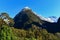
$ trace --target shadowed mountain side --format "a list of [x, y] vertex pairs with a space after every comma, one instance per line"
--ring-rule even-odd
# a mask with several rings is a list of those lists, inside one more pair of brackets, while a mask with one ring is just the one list
[[45, 21], [43, 22], [46, 22], [42, 25], [45, 27], [42, 28], [44, 28], [49, 32], [53, 33], [60, 32], [60, 28], [58, 22], [56, 23], [52, 23]]

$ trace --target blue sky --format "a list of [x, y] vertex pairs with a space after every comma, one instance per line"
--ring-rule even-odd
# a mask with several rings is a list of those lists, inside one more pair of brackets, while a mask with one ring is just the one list
[[45, 17], [54, 16], [59, 17], [60, 15], [60, 0], [0, 0], [0, 13], [5, 12], [6, 12], [12, 17], [13, 17], [18, 13], [25, 7], [28, 6], [29, 7], [39, 15], [41, 15]]

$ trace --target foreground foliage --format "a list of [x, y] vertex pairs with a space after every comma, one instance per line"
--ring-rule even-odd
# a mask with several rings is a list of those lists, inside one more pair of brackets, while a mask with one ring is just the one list
[[44, 29], [29, 29], [28, 31], [26, 30], [20, 29], [16, 29], [12, 28], [12, 29], [15, 34], [15, 36], [19, 37], [17, 38], [22, 38], [19, 40], [23, 39], [21, 40], [60, 40], [58, 37], [59, 36], [54, 35], [56, 34], [49, 33]]
[[59, 37], [59, 35], [60, 33], [52, 34], [53, 33], [48, 33], [45, 29], [37, 28], [31, 28], [28, 30], [21, 29], [17, 29], [13, 27], [10, 27], [6, 25], [2, 25], [0, 28], [0, 40], [60, 40]]
[[[50, 33], [45, 29], [43, 29], [39, 27], [34, 24], [32, 24], [32, 26], [28, 29], [26, 30], [22, 28], [23, 29], [19, 29], [12, 27], [14, 24], [13, 19], [9, 18], [10, 19], [9, 24], [5, 23], [7, 22], [3, 20], [3, 18], [6, 19], [4, 18], [5, 14], [7, 16], [5, 13], [1, 15], [3, 15], [3, 17], [2, 19], [2, 16], [0, 19], [0, 40], [60, 40], [60, 33]], [[34, 21], [34, 23], [35, 23], [35, 22]], [[27, 27], [28, 27], [28, 26], [27, 25]]]

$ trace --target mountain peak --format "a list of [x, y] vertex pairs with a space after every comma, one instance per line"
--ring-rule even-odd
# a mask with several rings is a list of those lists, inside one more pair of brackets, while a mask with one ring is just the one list
[[23, 8], [23, 11], [30, 10], [32, 10], [27, 6]]
[[27, 9], [31, 9], [27, 6], [23, 8]]

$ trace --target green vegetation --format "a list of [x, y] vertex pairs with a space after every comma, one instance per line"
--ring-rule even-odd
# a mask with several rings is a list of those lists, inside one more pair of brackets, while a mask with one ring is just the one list
[[10, 27], [5, 25], [2, 25], [0, 28], [0, 40], [15, 40], [16, 38], [13, 33]]
[[21, 29], [17, 29], [13, 27], [10, 27], [6, 25], [2, 25], [2, 27], [0, 27], [0, 40], [60, 40], [58, 36], [56, 35], [59, 33], [55, 33], [57, 34], [55, 35], [51, 33], [49, 33], [44, 29], [35, 28], [31, 29], [31, 28], [28, 30]]
[[[6, 13], [1, 14], [4, 16], [0, 17], [0, 40], [60, 40], [60, 33], [56, 33], [52, 34], [54, 33], [50, 33], [45, 29], [43, 29], [39, 27], [32, 23], [32, 25], [28, 30], [22, 29], [24, 28], [20, 29], [19, 29], [12, 27], [14, 24], [14, 22], [12, 18], [8, 17], [9, 23], [8, 25], [4, 20], [5, 18], [3, 17], [8, 16]], [[27, 23], [27, 24], [31, 21], [27, 22], [24, 24], [25, 26], [26, 24]], [[4, 14], [6, 15], [3, 15]], [[4, 18], [4, 19], [3, 20], [3, 18]], [[27, 27], [28, 27], [28, 26], [27, 25]]]

